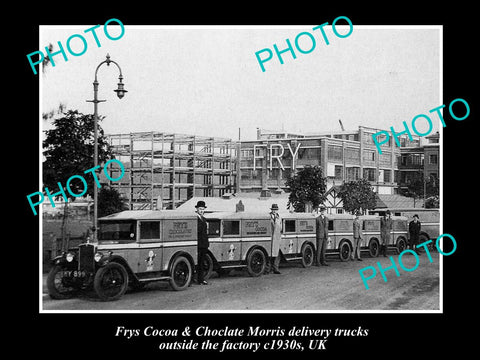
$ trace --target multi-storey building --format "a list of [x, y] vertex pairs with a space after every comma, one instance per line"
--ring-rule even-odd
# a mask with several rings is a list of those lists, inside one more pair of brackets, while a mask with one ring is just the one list
[[[237, 141], [226, 139], [154, 132], [108, 135], [114, 156], [125, 165], [125, 175], [118, 183], [110, 182], [111, 186], [116, 187], [127, 199], [131, 209], [175, 208], [192, 197], [218, 197], [227, 193], [258, 192], [281, 192], [286, 189], [285, 182], [289, 176], [307, 165], [321, 166], [327, 179], [327, 191], [334, 197], [342, 183], [362, 178], [367, 179], [378, 194], [397, 194], [399, 186], [407, 186], [412, 176], [421, 171], [425, 172], [425, 177], [438, 176], [439, 147], [437, 135], [427, 137], [429, 144], [421, 146], [418, 136], [411, 141], [404, 134], [400, 138], [400, 148], [392, 137], [381, 146], [382, 154], [376, 148], [372, 136], [378, 129], [361, 126], [356, 130], [328, 132], [309, 134], [290, 133], [257, 129], [257, 139]], [[118, 167], [112, 169], [111, 178], [118, 177]]]
[[[257, 140], [249, 141], [241, 141], [237, 166], [239, 179], [238, 184], [238, 191], [242, 192], [259, 191], [263, 189], [277, 190], [285, 189], [285, 181], [289, 175], [307, 165], [316, 165], [321, 166], [327, 179], [327, 188], [349, 181], [365, 178], [371, 182], [376, 192], [380, 194], [392, 194], [396, 193], [398, 177], [398, 159], [400, 155], [400, 149], [392, 138], [381, 146], [382, 154], [379, 153], [373, 141], [372, 135], [380, 130], [362, 126], [357, 130], [319, 133], [310, 135], [304, 134], [292, 134], [280, 132], [267, 132], [257, 131]], [[413, 140], [418, 144], [418, 139]]]
[[[165, 208], [174, 209], [185, 201], [195, 196], [207, 196], [211, 197], [220, 196], [235, 189], [236, 173], [235, 165], [236, 153], [236, 144], [230, 139], [156, 132], [143, 132], [139, 133], [108, 135], [109, 140], [114, 157], [122, 162], [126, 172], [119, 182], [109, 182], [110, 186], [114, 187], [127, 199], [130, 209], [160, 209]], [[120, 167], [111, 166], [110, 170], [112, 178], [119, 178]]]
[[439, 163], [440, 165], [440, 152], [439, 133], [437, 132], [426, 137], [427, 143], [421, 146], [419, 145], [401, 147], [400, 150], [401, 155], [399, 165], [398, 165], [400, 174], [398, 184], [400, 188], [407, 189], [412, 182], [418, 180], [438, 180], [440, 172]]

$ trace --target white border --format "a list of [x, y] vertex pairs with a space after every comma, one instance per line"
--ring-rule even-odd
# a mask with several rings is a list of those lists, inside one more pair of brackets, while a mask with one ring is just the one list
[[[39, 206], [38, 214], [39, 218], [39, 314], [66, 313], [92, 313], [96, 314], [117, 313], [135, 313], [198, 314], [221, 313], [236, 314], [240, 313], [271, 314], [289, 314], [293, 313], [300, 314], [344, 313], [363, 314], [424, 313], [443, 314], [443, 256], [439, 256], [439, 273], [440, 277], [439, 296], [439, 310], [313, 310], [43, 310], [43, 297], [48, 295], [43, 295], [43, 226], [42, 222], [43, 216], [43, 207]], [[127, 28], [136, 29], [197, 29], [201, 30], [208, 29], [304, 29], [307, 26], [317, 26], [315, 25], [200, 25], [123, 25]], [[355, 28], [364, 29], [434, 29], [439, 30], [439, 85], [439, 104], [432, 104], [432, 107], [444, 104], [443, 99], [443, 25], [354, 25]], [[43, 111], [42, 104], [42, 87], [43, 83], [40, 66], [38, 71], [39, 79], [39, 176], [38, 191], [41, 192], [43, 175], [42, 170], [42, 115]], [[443, 127], [439, 127], [440, 141], [440, 232], [443, 235], [443, 184]], [[39, 48], [42, 48], [41, 30], [58, 28], [71, 29], [85, 28], [92, 25], [39, 25]], [[337, 25], [339, 29], [348, 25]], [[443, 247], [443, 237], [440, 243]]]

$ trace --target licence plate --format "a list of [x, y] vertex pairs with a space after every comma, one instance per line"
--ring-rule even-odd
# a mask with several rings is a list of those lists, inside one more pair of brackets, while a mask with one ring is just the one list
[[71, 271], [63, 271], [63, 276], [66, 277], [81, 278], [86, 276], [86, 272], [85, 271], [73, 270]]

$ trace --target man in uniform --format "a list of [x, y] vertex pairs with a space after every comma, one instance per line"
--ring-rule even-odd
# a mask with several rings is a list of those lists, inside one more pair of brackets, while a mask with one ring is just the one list
[[354, 248], [351, 257], [352, 261], [356, 257], [358, 261], [362, 261], [361, 257], [360, 246], [362, 236], [362, 232], [361, 225], [359, 218], [359, 211], [355, 211], [355, 218], [353, 222], [353, 234], [354, 242], [353, 246]]
[[325, 215], [325, 209], [322, 205], [319, 210], [320, 210], [320, 215], [316, 219], [316, 266], [327, 266], [325, 255], [326, 243], [328, 236], [328, 219]]
[[419, 217], [416, 213], [413, 217], [413, 219], [409, 224], [410, 245], [411, 250], [415, 251], [419, 256], [420, 254], [418, 250], [417, 247], [419, 241], [419, 237], [421, 228], [421, 224], [419, 220]]
[[265, 273], [269, 273], [271, 268], [274, 274], [281, 274], [279, 270], [279, 266], [280, 260], [282, 254], [280, 249], [280, 245], [282, 224], [282, 220], [277, 212], [279, 208], [277, 204], [272, 204], [271, 209], [270, 215], [271, 221], [272, 245], [271, 262], [271, 266]]
[[382, 242], [381, 247], [381, 253], [383, 253], [383, 256], [386, 257], [387, 247], [390, 242], [390, 236], [392, 228], [393, 221], [391, 218], [391, 214], [389, 210], [388, 209], [382, 218], [381, 218], [380, 222], [381, 238]]
[[205, 275], [202, 265], [206, 258], [208, 250], [209, 245], [208, 232], [208, 225], [207, 221], [204, 216], [203, 217], [206, 207], [205, 201], [198, 201], [196, 207], [195, 205], [197, 216], [197, 275], [197, 280], [198, 284], [203, 285], [209, 284], [206, 282], [204, 277]]

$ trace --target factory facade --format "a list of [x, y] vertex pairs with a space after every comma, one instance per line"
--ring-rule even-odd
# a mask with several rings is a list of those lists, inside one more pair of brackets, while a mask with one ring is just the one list
[[438, 137], [423, 147], [418, 139], [400, 138], [400, 148], [392, 138], [382, 146], [382, 155], [377, 150], [372, 137], [379, 129], [361, 126], [357, 129], [309, 134], [290, 133], [257, 129], [257, 136], [255, 140], [234, 141], [230, 139], [152, 132], [108, 135], [114, 156], [124, 164], [126, 173], [121, 182], [110, 184], [126, 198], [131, 209], [174, 209], [193, 197], [221, 197], [233, 194], [269, 192], [278, 194], [286, 191], [285, 181], [290, 176], [307, 165], [321, 167], [327, 179], [327, 191], [335, 203], [335, 193], [343, 183], [364, 178], [371, 183], [376, 193], [388, 195], [397, 194], [400, 185], [407, 186], [411, 171], [426, 171], [434, 176], [439, 175], [439, 154]]

